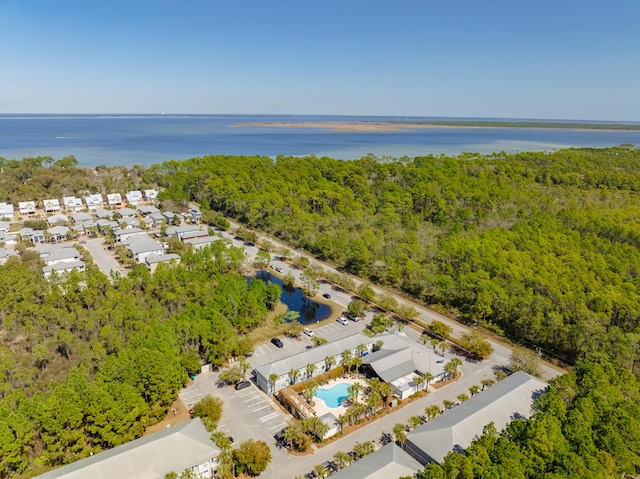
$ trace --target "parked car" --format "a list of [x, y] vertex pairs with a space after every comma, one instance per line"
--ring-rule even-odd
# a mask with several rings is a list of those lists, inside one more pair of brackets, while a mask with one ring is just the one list
[[348, 325], [348, 320], [345, 318], [341, 316], [342, 317], [337, 318], [337, 322], [343, 325]]
[[283, 348], [284, 346], [283, 342], [282, 341], [280, 338], [275, 337], [271, 339], [271, 343], [275, 345], [275, 346], [279, 348]]
[[331, 299], [331, 295], [327, 293], [326, 293], [322, 295], [325, 299]]
[[308, 336], [311, 337], [315, 336], [314, 335], [314, 331], [308, 328], [305, 328], [303, 332]]
[[249, 381], [240, 381], [242, 382], [238, 382], [235, 386], [235, 390], [242, 390], [250, 387], [251, 386], [251, 382]]
[[283, 272], [282, 268], [278, 267], [275, 267], [274, 269], [276, 272], [281, 273]]

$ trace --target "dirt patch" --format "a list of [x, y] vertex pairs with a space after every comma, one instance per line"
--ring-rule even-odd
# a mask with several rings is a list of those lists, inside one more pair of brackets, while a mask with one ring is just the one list
[[179, 398], [170, 406], [167, 414], [163, 420], [147, 428], [142, 436], [144, 436], [158, 432], [168, 427], [177, 425], [185, 422], [191, 419], [191, 416], [186, 407]]

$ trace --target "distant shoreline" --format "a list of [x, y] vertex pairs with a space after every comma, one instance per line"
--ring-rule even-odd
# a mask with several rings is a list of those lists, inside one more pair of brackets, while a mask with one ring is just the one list
[[609, 124], [605, 123], [597, 124], [586, 123], [538, 122], [506, 122], [484, 121], [447, 121], [425, 122], [347, 122], [343, 121], [335, 122], [324, 122], [310, 121], [290, 122], [262, 122], [240, 123], [235, 124], [230, 127], [262, 127], [285, 128], [307, 128], [324, 129], [336, 132], [378, 132], [382, 133], [421, 129], [477, 128], [514, 128], [537, 129], [570, 129], [587, 131], [591, 130], [600, 131], [606, 130], [615, 131], [640, 131], [640, 124]]

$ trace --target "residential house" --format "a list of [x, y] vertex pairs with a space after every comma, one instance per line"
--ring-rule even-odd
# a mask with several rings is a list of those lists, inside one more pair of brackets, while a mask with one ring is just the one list
[[109, 210], [102, 208], [97, 208], [95, 212], [95, 216], [99, 219], [104, 219], [111, 220], [113, 216], [113, 212]]
[[196, 249], [201, 249], [208, 246], [217, 241], [221, 241], [221, 239], [217, 237], [213, 236], [197, 236], [199, 237], [184, 239], [184, 243], [190, 245]]
[[208, 236], [208, 232], [204, 230], [200, 229], [198, 225], [184, 225], [180, 226], [174, 226], [166, 228], [166, 236], [174, 236], [182, 240]]
[[202, 214], [200, 210], [196, 208], [193, 208], [188, 210], [188, 213], [195, 222], [200, 222], [202, 217]]
[[481, 435], [485, 426], [491, 422], [501, 432], [512, 420], [530, 418], [534, 400], [546, 390], [548, 384], [520, 370], [493, 386], [417, 428], [408, 434], [403, 448], [413, 457], [423, 465], [433, 462], [442, 463], [446, 455], [453, 450], [462, 451], [470, 445], [474, 438]]
[[5, 265], [9, 257], [13, 256], [17, 256], [17, 254], [4, 248], [0, 247], [0, 265]]
[[[140, 228], [140, 221], [138, 218], [132, 217], [126, 217], [128, 218], [123, 218], [119, 220], [118, 220], [120, 224], [123, 229]], [[124, 226], [123, 228], [122, 226], [123, 224]]]
[[93, 221], [93, 216], [90, 214], [82, 212], [77, 212], [70, 215], [74, 225], [76, 225], [84, 223], [88, 221]]
[[157, 201], [158, 191], [154, 189], [146, 189], [148, 190], [144, 190], [144, 195], [147, 202], [149, 202], [153, 203]]
[[8, 233], [10, 231], [11, 227], [11, 223], [7, 221], [0, 221], [0, 232]]
[[8, 203], [0, 203], [0, 218], [5, 218], [11, 220], [13, 219], [14, 215], [14, 208], [12, 204]]
[[128, 229], [120, 229], [114, 232], [115, 238], [116, 243], [125, 243], [131, 238], [135, 236], [143, 236], [148, 237], [142, 229], [138, 228], [132, 228]]
[[82, 199], [72, 196], [68, 196], [63, 198], [63, 203], [65, 211], [72, 211], [76, 212], [83, 209]]
[[140, 204], [143, 200], [142, 193], [140, 190], [133, 190], [126, 193], [127, 204], [136, 205]]
[[43, 275], [45, 279], [49, 279], [54, 272], [60, 275], [67, 273], [71, 271], [76, 270], [81, 272], [85, 271], [85, 265], [84, 261], [76, 261], [72, 262], [63, 262], [50, 265], [43, 267]]
[[0, 231], [0, 242], [6, 243], [4, 244], [7, 245], [15, 245], [17, 241], [18, 233], [14, 232], [12, 233], [5, 231]]
[[164, 255], [164, 247], [160, 244], [145, 234], [140, 235], [136, 235], [129, 237], [122, 242], [131, 253], [134, 259], [139, 263], [146, 263], [146, 258], [150, 255], [157, 255], [159, 256]]
[[40, 230], [35, 230], [28, 227], [20, 228], [19, 235], [22, 240], [29, 240], [35, 243], [45, 243], [45, 236], [44, 231]]
[[47, 217], [47, 221], [50, 226], [60, 225], [64, 225], [68, 223], [69, 219], [66, 215], [58, 213]]
[[160, 210], [154, 206], [148, 205], [141, 205], [137, 207], [141, 214], [146, 216], [155, 213], [160, 213]]
[[159, 255], [153, 253], [146, 255], [145, 260], [144, 260], [151, 273], [155, 272], [159, 264], [164, 263], [168, 263], [175, 262], [176, 264], [180, 262], [180, 256], [174, 253], [164, 254]]
[[58, 199], [46, 199], [48, 200], [44, 200], [43, 204], [45, 213], [55, 213], [61, 211], [60, 203]]
[[173, 225], [175, 221], [176, 222], [181, 222], [182, 219], [181, 219], [180, 215], [178, 215], [170, 211], [164, 211], [166, 212], [162, 212], [162, 214], [168, 224]]
[[107, 200], [108, 206], [115, 207], [120, 207], [122, 204], [122, 198], [121, 194], [117, 193], [110, 193], [112, 194], [107, 194]]
[[151, 213], [146, 216], [145, 217], [143, 221], [149, 226], [155, 228], [160, 226], [165, 220], [161, 213], [157, 212], [159, 213]]
[[35, 201], [26, 201], [24, 202], [19, 202], [19, 212], [20, 216], [30, 216], [35, 214], [36, 210], [36, 206]]
[[137, 214], [136, 210], [126, 207], [118, 210], [119, 215], [123, 218], [135, 217]]
[[86, 205], [88, 209], [93, 211], [104, 206], [104, 202], [102, 194], [90, 194], [84, 197]]
[[119, 230], [119, 225], [117, 222], [104, 219], [100, 219], [96, 221], [96, 225], [99, 231], [103, 235], [107, 233], [107, 228], [111, 229], [111, 231], [115, 233], [115, 232]]
[[332, 477], [335, 479], [384, 479], [404, 477], [412, 477], [424, 467], [395, 443], [391, 443], [384, 446], [375, 452], [364, 457], [345, 468], [335, 473]]
[[64, 226], [55, 226], [48, 229], [47, 231], [51, 236], [52, 241], [58, 241], [67, 239], [70, 233], [69, 227]]

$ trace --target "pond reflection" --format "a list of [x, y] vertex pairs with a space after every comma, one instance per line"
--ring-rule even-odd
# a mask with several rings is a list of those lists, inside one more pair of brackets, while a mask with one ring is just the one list
[[281, 279], [267, 270], [258, 270], [255, 277], [249, 277], [248, 280], [257, 279], [274, 283], [280, 285], [282, 292], [280, 301], [288, 306], [289, 310], [299, 312], [300, 316], [297, 321], [305, 325], [312, 324], [328, 318], [331, 314], [331, 308], [326, 304], [317, 302], [306, 297], [299, 288], [288, 288], [284, 286]]

